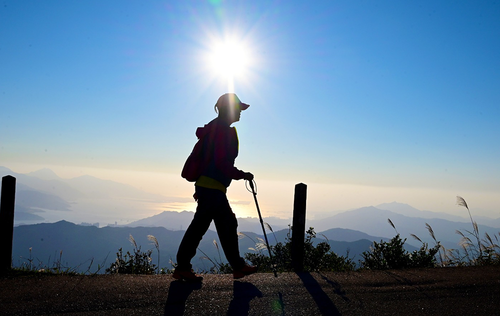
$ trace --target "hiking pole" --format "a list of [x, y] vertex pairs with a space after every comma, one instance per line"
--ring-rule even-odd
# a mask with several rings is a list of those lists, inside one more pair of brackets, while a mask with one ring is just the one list
[[276, 269], [272, 255], [271, 248], [270, 248], [266, 232], [264, 227], [264, 223], [261, 214], [259, 206], [256, 195], [257, 195], [256, 191], [254, 187], [254, 180], [250, 181], [248, 181], [253, 195], [256, 206], [258, 213], [265, 240], [266, 244], [268, 250], [272, 268], [273, 270], [274, 276], [277, 277], [277, 274]]

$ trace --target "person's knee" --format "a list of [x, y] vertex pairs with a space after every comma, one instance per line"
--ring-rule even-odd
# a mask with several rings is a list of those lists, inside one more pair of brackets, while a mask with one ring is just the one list
[[191, 225], [198, 227], [200, 227], [209, 226], [212, 220], [212, 219], [209, 213], [207, 212], [203, 212], [197, 211], [194, 216], [193, 221], [192, 219]]
[[231, 214], [232, 215], [228, 216], [230, 224], [231, 225], [235, 227], [238, 227], [238, 220], [237, 222], [236, 214], [232, 212], [231, 213]]
[[226, 214], [225, 216], [219, 216], [214, 219], [214, 220], [217, 230], [222, 232], [227, 231], [231, 232], [236, 231], [236, 230], [238, 226], [238, 222], [235, 214], [231, 212], [230, 214]]

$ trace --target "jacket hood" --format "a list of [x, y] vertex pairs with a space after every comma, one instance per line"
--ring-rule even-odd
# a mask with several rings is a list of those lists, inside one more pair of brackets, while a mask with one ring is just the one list
[[195, 134], [196, 134], [197, 138], [200, 139], [206, 134], [207, 134], [208, 128], [207, 130], [207, 125], [203, 126], [205, 127], [198, 127]]
[[195, 134], [196, 134], [197, 138], [199, 139], [206, 135], [207, 134], [212, 130], [214, 129], [216, 125], [220, 124], [218, 118], [216, 118], [210, 122], [202, 127], [198, 127]]
[[198, 139], [200, 139], [204, 136], [209, 133], [210, 129], [209, 126], [210, 124], [211, 123], [207, 124], [202, 127], [198, 127], [196, 131], [196, 135]]

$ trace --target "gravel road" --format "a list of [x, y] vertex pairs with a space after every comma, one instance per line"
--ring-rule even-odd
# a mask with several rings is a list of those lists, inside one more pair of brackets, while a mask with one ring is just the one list
[[445, 268], [375, 271], [367, 271], [344, 273], [282, 273], [276, 278], [271, 274], [257, 274], [238, 280], [233, 280], [231, 275], [205, 275], [203, 283], [197, 285], [174, 280], [170, 276], [112, 275], [80, 276], [32, 276], [0, 279], [0, 315], [50, 315], [55, 314], [80, 315], [373, 315], [500, 315], [500, 267], [466, 267], [462, 268]]

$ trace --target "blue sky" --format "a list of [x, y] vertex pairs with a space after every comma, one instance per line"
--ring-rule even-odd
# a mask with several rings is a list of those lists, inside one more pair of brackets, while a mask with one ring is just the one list
[[[240, 141], [240, 154], [236, 166], [254, 173], [263, 190], [273, 193], [262, 203], [272, 209], [289, 208], [291, 187], [281, 198], [280, 191], [299, 182], [310, 184], [310, 204], [324, 212], [397, 200], [423, 209], [454, 212], [454, 195], [462, 195], [485, 214], [498, 217], [500, 181], [500, 123], [500, 3], [490, 1], [259, 1], [1, 1], [0, 9], [0, 164], [21, 171], [47, 166], [69, 177], [87, 170], [115, 171], [146, 172], [150, 174], [178, 174], [195, 141], [194, 130], [214, 118], [213, 106], [218, 96], [228, 90], [228, 79], [215, 71], [207, 58], [216, 43], [229, 39], [241, 44], [249, 60], [243, 72], [233, 78], [234, 90], [244, 102], [252, 105], [237, 124]], [[189, 195], [191, 186], [179, 178], [169, 193]], [[342, 186], [351, 188], [340, 194]]]

